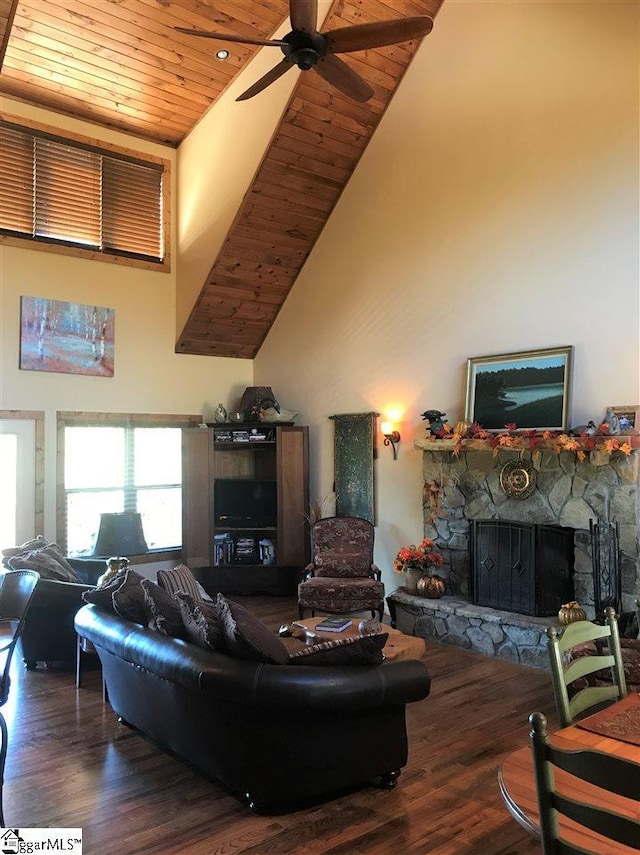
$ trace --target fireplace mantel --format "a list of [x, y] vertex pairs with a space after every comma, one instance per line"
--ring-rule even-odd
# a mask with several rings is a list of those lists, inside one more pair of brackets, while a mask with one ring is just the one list
[[[551, 439], [537, 439], [533, 442], [526, 436], [499, 434], [509, 438], [512, 444], [496, 445], [487, 439], [463, 438], [457, 441], [453, 439], [430, 437], [414, 440], [414, 447], [419, 450], [433, 452], [442, 452], [457, 453], [474, 451], [494, 453], [496, 449], [516, 451], [527, 450], [557, 452], [557, 440]], [[571, 437], [578, 447], [574, 450], [569, 451], [563, 450], [562, 453], [575, 453], [582, 450], [585, 454], [596, 454], [608, 457], [612, 454], [620, 456], [626, 456], [623, 451], [617, 450], [611, 452], [607, 451], [606, 443], [609, 437], [603, 436], [585, 440], [578, 437]], [[640, 433], [631, 435], [619, 435], [613, 438], [623, 444], [628, 444], [632, 454], [640, 450]]]

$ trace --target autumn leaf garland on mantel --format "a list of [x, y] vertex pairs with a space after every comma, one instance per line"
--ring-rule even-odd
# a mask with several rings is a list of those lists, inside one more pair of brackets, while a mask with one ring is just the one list
[[629, 456], [633, 449], [629, 436], [608, 436], [609, 426], [604, 422], [599, 425], [597, 434], [593, 435], [584, 432], [576, 437], [561, 431], [527, 429], [519, 431], [515, 423], [506, 424], [504, 432], [490, 432], [484, 429], [478, 424], [473, 424], [465, 434], [455, 431], [448, 425], [434, 436], [428, 436], [427, 440], [437, 445], [439, 439], [449, 440], [453, 443], [452, 452], [456, 457], [463, 449], [476, 450], [492, 449], [494, 458], [501, 449], [538, 451], [549, 450], [557, 454], [565, 452], [574, 452], [580, 461], [585, 460], [589, 452], [597, 450], [609, 455], [617, 452]]

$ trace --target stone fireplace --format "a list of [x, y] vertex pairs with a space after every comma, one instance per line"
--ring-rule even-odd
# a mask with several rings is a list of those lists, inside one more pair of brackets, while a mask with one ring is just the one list
[[[547, 661], [545, 627], [558, 618], [531, 615], [474, 604], [470, 582], [470, 543], [475, 521], [503, 521], [531, 526], [560, 527], [573, 540], [572, 569], [573, 595], [585, 608], [590, 619], [594, 617], [593, 562], [591, 552], [590, 520], [619, 525], [619, 551], [623, 611], [634, 611], [640, 592], [640, 548], [639, 544], [640, 490], [637, 437], [633, 437], [634, 451], [628, 456], [619, 452], [609, 455], [600, 450], [591, 450], [582, 462], [574, 452], [537, 451], [500, 449], [496, 456], [486, 443], [473, 441], [464, 444], [460, 454], [454, 455], [452, 440], [417, 440], [414, 445], [422, 452], [424, 488], [424, 536], [432, 538], [446, 559], [440, 572], [447, 582], [447, 593], [441, 600], [427, 600], [407, 594], [401, 589], [387, 598], [392, 616], [400, 630], [504, 658], [545, 667]], [[535, 472], [535, 488], [523, 499], [506, 494], [500, 482], [504, 466], [521, 460]]]

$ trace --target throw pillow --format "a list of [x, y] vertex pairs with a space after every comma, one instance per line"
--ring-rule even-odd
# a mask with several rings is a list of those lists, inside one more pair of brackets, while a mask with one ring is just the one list
[[188, 566], [182, 564], [170, 569], [165, 569], [157, 571], [157, 578], [158, 584], [174, 597], [178, 591], [183, 591], [190, 594], [196, 600], [205, 600], [213, 602], [211, 598], [197, 580]]
[[139, 583], [143, 591], [148, 627], [165, 635], [180, 638], [186, 638], [186, 633], [179, 605], [174, 597], [154, 582], [144, 577]]
[[187, 640], [205, 649], [222, 652], [226, 652], [226, 648], [222, 626], [215, 607], [213, 603], [207, 603], [195, 600], [191, 595], [185, 592], [179, 591], [175, 595], [179, 607]]
[[[82, 599], [87, 603], [95, 604], [109, 611], [114, 612], [114, 608], [112, 595], [120, 586], [123, 583], [127, 570], [122, 570], [102, 585], [96, 587], [83, 592]], [[140, 574], [140, 579], [144, 578]], [[135, 573], [134, 570], [129, 572]]]
[[20, 545], [13, 547], [6, 548], [2, 550], [2, 555], [4, 559], [10, 558], [19, 555], [35, 550], [39, 549], [45, 546], [49, 543], [42, 535], [37, 535], [36, 537]]
[[42, 579], [51, 579], [69, 582], [78, 582], [78, 575], [64, 557], [60, 548], [56, 543], [49, 543], [40, 548], [15, 555], [6, 560], [6, 565], [11, 569], [32, 569], [37, 571]]
[[379, 665], [384, 659], [383, 648], [388, 638], [388, 632], [382, 634], [331, 640], [306, 647], [290, 657], [289, 664], [293, 665], [326, 666], [362, 665]]
[[371, 565], [361, 553], [349, 553], [331, 552], [327, 551], [315, 556], [315, 576], [340, 577], [365, 577], [370, 575], [371, 571]]
[[127, 620], [146, 626], [148, 620], [144, 592], [141, 583], [143, 577], [134, 570], [126, 569], [122, 582], [112, 594], [113, 609], [118, 615]]
[[220, 592], [217, 596], [216, 607], [222, 626], [226, 646], [230, 654], [239, 658], [265, 663], [284, 664], [288, 662], [289, 656], [288, 652], [281, 640], [243, 606], [238, 603], [226, 599]]

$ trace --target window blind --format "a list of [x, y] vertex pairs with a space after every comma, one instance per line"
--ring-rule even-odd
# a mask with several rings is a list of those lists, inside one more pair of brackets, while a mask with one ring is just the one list
[[0, 152], [2, 164], [0, 171], [0, 225], [8, 230], [28, 235], [33, 233], [34, 212], [33, 208], [34, 196], [34, 139], [25, 133], [0, 124]]
[[3, 122], [0, 126], [0, 231], [31, 239], [77, 246], [103, 252], [161, 262], [164, 256], [163, 237], [163, 168], [161, 164], [144, 162], [100, 150], [91, 146], [64, 140]]
[[101, 243], [101, 157], [93, 152], [61, 144], [47, 139], [35, 138], [35, 236], [73, 242], [99, 248]]
[[120, 251], [143, 255], [150, 255], [162, 258], [162, 174], [160, 170], [104, 156], [103, 161], [103, 243], [106, 251]]

